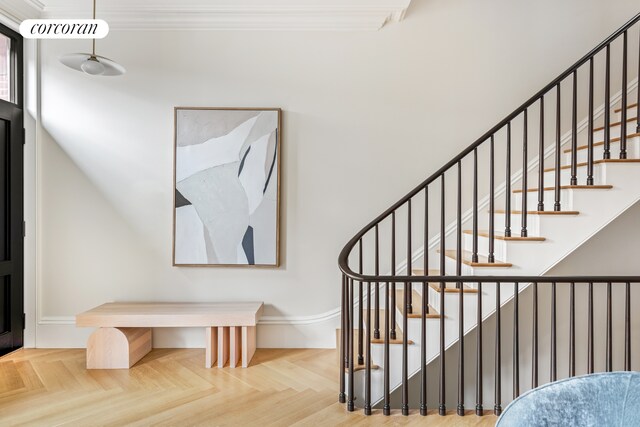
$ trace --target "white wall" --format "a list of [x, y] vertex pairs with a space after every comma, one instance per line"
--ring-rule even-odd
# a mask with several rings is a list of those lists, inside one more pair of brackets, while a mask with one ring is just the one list
[[[88, 50], [87, 41], [43, 41], [40, 46], [40, 102], [33, 118], [41, 117], [31, 142], [36, 144], [34, 228], [38, 256], [33, 280], [27, 282], [27, 295], [35, 294], [37, 313], [29, 313], [29, 345], [41, 347], [82, 347], [89, 332], [73, 327], [73, 314], [110, 300], [204, 301], [217, 300], [262, 300], [268, 322], [259, 329], [259, 347], [333, 346], [339, 303], [338, 251], [359, 228], [431, 173], [636, 13], [636, 1], [456, 1], [414, 1], [404, 22], [373, 32], [115, 32], [98, 42], [98, 52], [127, 66], [127, 75], [116, 78], [94, 78], [67, 69], [56, 60], [60, 54]], [[230, 106], [281, 107], [284, 111], [282, 166], [282, 267], [275, 270], [230, 268], [171, 268], [173, 106]], [[201, 331], [155, 331], [156, 346], [203, 346]], [[572, 261], [572, 272], [580, 273], [580, 261]]]

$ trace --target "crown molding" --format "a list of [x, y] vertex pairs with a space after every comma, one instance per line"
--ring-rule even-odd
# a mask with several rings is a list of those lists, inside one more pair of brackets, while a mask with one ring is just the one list
[[[97, 3], [97, 16], [107, 21], [112, 29], [149, 31], [154, 30], [300, 30], [323, 31], [376, 31], [390, 23], [400, 22], [404, 17], [411, 0], [183, 0], [158, 0], [151, 2], [144, 0], [110, 0]], [[86, 18], [91, 15], [91, 1], [87, 0], [81, 7], [77, 0], [0, 0], [0, 9], [10, 18], [19, 21], [31, 18]]]
[[21, 22], [26, 19], [40, 18], [46, 6], [38, 0], [0, 0], [0, 14], [7, 19], [18, 25]]

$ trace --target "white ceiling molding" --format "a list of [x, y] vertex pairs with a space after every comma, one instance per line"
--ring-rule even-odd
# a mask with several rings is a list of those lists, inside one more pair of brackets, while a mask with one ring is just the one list
[[32, 19], [40, 17], [45, 8], [44, 4], [37, 0], [0, 0], [0, 14], [17, 24], [26, 19]]
[[[387, 24], [402, 21], [411, 0], [97, 0], [97, 16], [107, 21], [112, 29], [133, 30], [286, 30], [342, 31], [376, 31]], [[91, 0], [0, 0], [0, 9], [19, 19], [36, 18], [85, 18], [91, 15]]]

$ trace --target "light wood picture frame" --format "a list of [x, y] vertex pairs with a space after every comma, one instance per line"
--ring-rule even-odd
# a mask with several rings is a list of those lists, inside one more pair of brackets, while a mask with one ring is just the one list
[[211, 267], [278, 267], [280, 263], [280, 232], [281, 136], [282, 109], [276, 108], [174, 107], [174, 145], [173, 265], [188, 267], [202, 266]]

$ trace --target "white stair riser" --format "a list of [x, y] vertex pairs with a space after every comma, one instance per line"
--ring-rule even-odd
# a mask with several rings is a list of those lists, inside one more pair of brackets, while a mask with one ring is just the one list
[[[507, 242], [502, 240], [494, 239], [494, 254], [496, 259], [501, 260], [506, 260], [507, 256]], [[489, 238], [478, 235], [478, 255], [488, 255], [489, 251]], [[473, 252], [473, 234], [463, 234], [463, 248], [470, 252]], [[504, 227], [496, 228], [495, 229], [496, 233], [504, 233]]]
[[[637, 107], [627, 108], [627, 118], [636, 117], [637, 117]], [[612, 113], [611, 117], [612, 117], [611, 121], [614, 122], [618, 122], [621, 120], [622, 112], [620, 112], [614, 113], [615, 109]], [[635, 102], [635, 100], [633, 101], [629, 101], [630, 104]], [[628, 98], [630, 99], [635, 99], [635, 96], [633, 97]], [[635, 124], [634, 127], [635, 129]]]
[[[640, 137], [636, 136], [637, 137], [631, 137], [627, 139], [627, 158], [640, 158]], [[619, 158], [620, 148], [620, 144], [618, 140], [610, 143], [611, 158]], [[577, 163], [587, 162], [588, 158], [588, 149], [577, 150]], [[601, 146], [594, 147], [594, 160], [603, 159], [604, 148], [601, 144]], [[567, 164], [571, 164], [571, 153], [565, 153], [563, 148], [563, 165]]]
[[[594, 184], [598, 185], [603, 184], [607, 184], [602, 173], [602, 169], [599, 164], [594, 164], [593, 176]], [[576, 167], [576, 177], [579, 185], [585, 185], [587, 182], [587, 166]], [[555, 171], [548, 171], [544, 173], [544, 187], [551, 187], [555, 185]], [[571, 169], [560, 169], [560, 181], [563, 186], [571, 183]]]
[[[560, 189], [560, 205], [562, 211], [575, 210], [580, 210], [580, 206], [588, 208], [593, 200], [592, 196], [597, 198], [601, 192], [609, 190], [597, 189]], [[545, 210], [554, 210], [555, 200], [555, 191], [543, 191]], [[530, 210], [536, 210], [538, 205], [538, 191], [533, 192], [527, 192], [527, 202]], [[516, 193], [515, 198], [516, 206], [520, 206], [523, 193]]]

